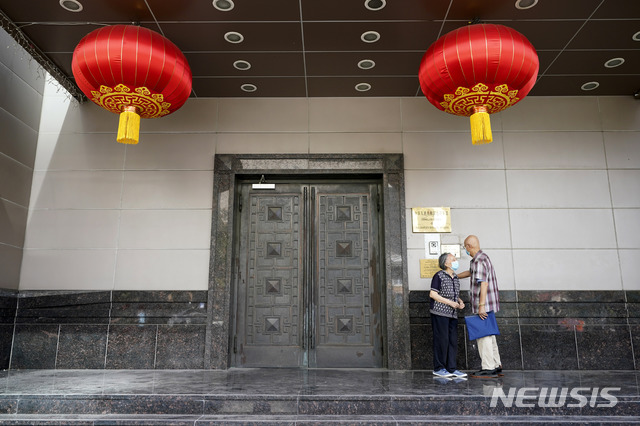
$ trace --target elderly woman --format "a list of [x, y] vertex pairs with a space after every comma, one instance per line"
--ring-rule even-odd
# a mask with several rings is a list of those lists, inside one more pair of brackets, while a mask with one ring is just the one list
[[460, 282], [455, 272], [459, 266], [455, 256], [449, 253], [444, 253], [439, 258], [439, 266], [442, 270], [437, 272], [432, 279], [430, 293], [430, 308], [433, 336], [433, 351], [434, 369], [433, 374], [440, 377], [455, 378], [464, 378], [468, 375], [456, 369], [457, 345], [457, 309], [463, 309], [465, 305], [459, 296], [460, 292]]

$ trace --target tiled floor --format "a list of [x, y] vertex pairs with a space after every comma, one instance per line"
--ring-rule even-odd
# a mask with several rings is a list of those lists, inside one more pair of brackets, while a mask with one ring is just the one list
[[433, 377], [431, 371], [251, 369], [234, 369], [225, 371], [203, 370], [32, 370], [0, 372], [0, 424], [178, 424], [260, 423], [283, 424], [322, 423], [375, 423], [382, 424], [446, 422], [478, 423], [519, 422], [640, 423], [640, 371], [507, 371], [500, 379], [445, 380]]

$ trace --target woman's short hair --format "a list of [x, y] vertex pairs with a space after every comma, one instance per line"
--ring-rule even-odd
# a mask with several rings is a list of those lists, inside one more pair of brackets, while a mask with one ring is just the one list
[[445, 265], [446, 262], [450, 253], [444, 253], [442, 254], [441, 254], [438, 260], [438, 262], [440, 269], [445, 270], [448, 268]]

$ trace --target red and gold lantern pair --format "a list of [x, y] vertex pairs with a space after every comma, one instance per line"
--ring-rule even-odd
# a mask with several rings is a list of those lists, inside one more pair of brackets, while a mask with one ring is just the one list
[[185, 57], [175, 44], [156, 32], [142, 27], [129, 25], [115, 25], [103, 27], [93, 31], [84, 37], [75, 48], [72, 61], [72, 71], [78, 86], [87, 97], [106, 110], [120, 114], [120, 118], [117, 141], [128, 144], [138, 144], [139, 136], [140, 118], [153, 118], [166, 116], [180, 108], [186, 101], [191, 93], [192, 81], [191, 71]]
[[472, 144], [490, 143], [493, 139], [489, 119], [489, 114], [498, 112], [514, 105], [526, 96], [535, 84], [539, 68], [538, 56], [532, 44], [520, 33], [503, 25], [489, 24], [474, 24], [457, 29], [444, 35], [430, 46], [423, 57], [419, 71], [419, 78], [422, 91], [429, 101], [439, 109], [451, 114], [470, 117], [471, 122]]

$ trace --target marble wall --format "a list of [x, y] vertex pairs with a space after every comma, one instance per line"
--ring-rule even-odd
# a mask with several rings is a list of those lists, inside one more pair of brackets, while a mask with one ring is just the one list
[[13, 338], [14, 325], [17, 305], [17, 291], [5, 290], [0, 290], [0, 369], [5, 369], [9, 367]]
[[[207, 291], [157, 291], [67, 292], [5, 292], [0, 293], [0, 369], [205, 369], [205, 347], [214, 343], [206, 333]], [[501, 291], [501, 309], [497, 316], [501, 334], [498, 338], [504, 368], [512, 370], [631, 370], [640, 368], [640, 291], [511, 291]], [[411, 361], [413, 370], [432, 369], [432, 339], [427, 292], [415, 291], [410, 294]], [[467, 370], [479, 369], [480, 361], [475, 343], [466, 339], [464, 320], [459, 320], [458, 367]], [[468, 294], [464, 293], [462, 298], [468, 301]]]
[[[504, 369], [527, 370], [632, 370], [640, 367], [640, 291], [514, 291], [500, 291], [500, 310], [496, 315], [501, 334], [497, 338]], [[432, 369], [432, 337], [428, 303], [428, 291], [414, 291], [410, 293], [412, 361], [412, 369]], [[458, 324], [458, 368], [472, 370], [481, 368], [476, 343], [467, 339], [463, 315], [471, 315], [468, 304]], [[463, 292], [462, 297], [465, 302], [469, 300], [468, 292]]]
[[[0, 318], [6, 322], [0, 324], [2, 339], [0, 345], [0, 369], [202, 369], [204, 365], [207, 292], [193, 291], [156, 291], [152, 292], [106, 291], [102, 292], [26, 292], [12, 295], [6, 293], [0, 299], [5, 314]], [[12, 307], [15, 320], [9, 318]]]

